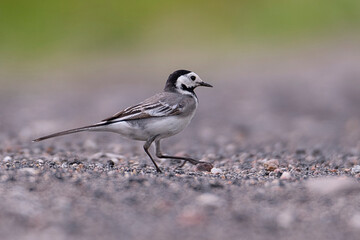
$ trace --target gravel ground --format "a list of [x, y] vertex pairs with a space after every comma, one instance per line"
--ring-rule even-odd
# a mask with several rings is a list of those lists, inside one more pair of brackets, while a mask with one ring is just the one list
[[[91, 77], [96, 80], [85, 87], [78, 84], [55, 86], [48, 84], [10, 91], [1, 90], [0, 101], [1, 114], [0, 141], [0, 239], [251, 239], [359, 239], [360, 227], [360, 56], [354, 54], [356, 47], [337, 51], [314, 51], [288, 56], [267, 56], [234, 62], [226, 68], [197, 71], [202, 78], [216, 86], [212, 89], [197, 90], [200, 101], [199, 109], [195, 118], [188, 128], [178, 135], [163, 141], [164, 152], [181, 155], [188, 155], [213, 163], [212, 173], [197, 171], [196, 167], [188, 164], [177, 170], [178, 161], [158, 161], [164, 173], [157, 173], [142, 149], [142, 143], [124, 139], [114, 134], [82, 133], [38, 143], [30, 143], [32, 139], [51, 132], [93, 123], [143, 99], [162, 88], [163, 82], [141, 84], [101, 83], [95, 74]], [[111, 76], [122, 78], [115, 70]]]

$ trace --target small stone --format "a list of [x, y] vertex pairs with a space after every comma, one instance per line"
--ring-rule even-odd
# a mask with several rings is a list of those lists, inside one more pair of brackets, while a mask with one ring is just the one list
[[121, 160], [125, 158], [123, 155], [116, 154], [112, 153], [105, 153], [104, 156], [109, 157], [116, 165], [119, 161], [120, 160]]
[[352, 168], [351, 169], [351, 173], [354, 174], [360, 173], [360, 165], [356, 165]]
[[68, 168], [68, 164], [65, 162], [63, 163], [62, 163], [61, 167], [64, 168]]
[[201, 163], [200, 163], [196, 165], [196, 171], [206, 171], [211, 172], [211, 170], [213, 167], [213, 165], [209, 163], [205, 162]]
[[312, 192], [316, 194], [325, 195], [333, 195], [342, 194], [342, 195], [355, 191], [359, 191], [360, 189], [360, 185], [354, 179], [347, 177], [321, 177], [323, 178], [309, 179], [306, 183], [306, 187]]
[[107, 162], [107, 166], [110, 168], [113, 168], [115, 164], [112, 160], [108, 160]]
[[270, 172], [269, 176], [275, 176], [279, 178], [280, 176], [281, 178], [281, 176], [284, 171], [282, 171], [282, 170], [278, 168], [279, 169], [275, 169], [271, 174]]
[[114, 164], [118, 164], [119, 163], [119, 159], [117, 158], [112, 158], [110, 159]]
[[264, 166], [267, 171], [273, 171], [279, 167], [279, 161], [276, 159], [272, 159], [264, 162]]
[[215, 168], [215, 167], [211, 169], [211, 173], [216, 174], [221, 174], [222, 172], [223, 171], [219, 168]]
[[283, 172], [280, 178], [282, 180], [290, 180], [292, 177], [290, 172]]
[[248, 171], [251, 173], [256, 173], [257, 171], [257, 169], [256, 168], [252, 168]]
[[98, 162], [94, 164], [96, 165], [96, 167], [101, 168], [105, 167], [103, 166], [105, 165], [99, 162]]
[[357, 229], [360, 229], [360, 213], [357, 213], [351, 217], [349, 223], [350, 226]]
[[6, 162], [8, 162], [12, 160], [13, 159], [9, 156], [5, 156], [7, 157], [4, 157], [3, 161]]
[[41, 159], [38, 159], [36, 162], [38, 163], [36, 164], [43, 165], [44, 163], [45, 162]]
[[213, 194], [209, 193], [206, 193], [202, 194], [196, 198], [197, 203], [203, 206], [210, 207], [220, 207], [223, 203], [222, 199], [219, 197]]

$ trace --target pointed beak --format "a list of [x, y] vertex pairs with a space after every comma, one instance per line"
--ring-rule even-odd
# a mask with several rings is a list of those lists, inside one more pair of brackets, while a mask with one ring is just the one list
[[213, 87], [213, 86], [205, 82], [201, 82], [200, 81], [199, 86], [209, 87]]

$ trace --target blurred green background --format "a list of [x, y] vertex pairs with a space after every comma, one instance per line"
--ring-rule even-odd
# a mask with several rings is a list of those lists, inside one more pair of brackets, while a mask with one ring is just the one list
[[[244, 70], [244, 62], [252, 61], [254, 66], [268, 56], [272, 59], [274, 55], [291, 50], [303, 53], [303, 47], [311, 46], [307, 53], [313, 54], [311, 48], [317, 49], [327, 46], [328, 50], [332, 49], [339, 50], [351, 44], [356, 46], [360, 35], [360, 0], [246, 0], [234, 1], [194, 0], [173, 1], [157, 0], [144, 0], [130, 1], [108, 0], [104, 1], [94, 0], [83, 1], [75, 0], [50, 1], [32, 0], [1, 0], [0, 5], [0, 78], [1, 90], [9, 92], [9, 88], [15, 91], [30, 89], [31, 84], [34, 89], [41, 89], [35, 83], [48, 83], [42, 87], [60, 85], [71, 87], [84, 81], [109, 85], [116, 82], [128, 83], [158, 80], [163, 82], [170, 72], [180, 68], [191, 69], [215, 78], [222, 72], [235, 76], [238, 68]], [[297, 57], [291, 52], [280, 61], [286, 61]]]
[[278, 43], [282, 44], [309, 38], [326, 37], [342, 34], [358, 34], [360, 27], [360, 0], [354, 0], [235, 0], [222, 1], [200, 0], [193, 1], [187, 0], [180, 1], [148, 0], [127, 1], [111, 0], [100, 1], [96, 0], [79, 1], [75, 0], [50, 1], [32, 0], [2, 0], [0, 4], [0, 58], [3, 63], [36, 62], [48, 61], [65, 57], [86, 57], [101, 54], [137, 54], [148, 51], [162, 51], [166, 52], [175, 48], [180, 51], [191, 49], [202, 51], [217, 48], [228, 49], [257, 44]]

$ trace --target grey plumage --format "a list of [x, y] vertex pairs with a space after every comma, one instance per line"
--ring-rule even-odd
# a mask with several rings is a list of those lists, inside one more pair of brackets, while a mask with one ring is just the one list
[[171, 116], [183, 114], [187, 115], [196, 108], [196, 101], [194, 98], [187, 95], [183, 95], [176, 92], [163, 92], [155, 95], [134, 106], [127, 108], [122, 111], [117, 113], [111, 117], [101, 120], [108, 123], [119, 121], [128, 120], [144, 119], [152, 117], [156, 117]]
[[212, 87], [211, 85], [203, 82], [197, 74], [186, 70], [178, 70], [170, 75], [166, 83], [164, 91], [153, 96], [136, 105], [125, 109], [108, 118], [107, 118], [96, 124], [64, 131], [45, 136], [32, 141], [38, 142], [46, 139], [65, 135], [85, 131], [106, 131], [118, 133], [125, 137], [136, 140], [145, 141], [144, 149], [154, 164], [158, 172], [161, 172], [157, 165], [148, 151], [151, 143], [155, 141], [156, 147], [156, 155], [160, 158], [164, 158], [183, 159], [185, 164], [188, 161], [194, 164], [202, 163], [192, 158], [168, 156], [162, 155], [160, 148], [160, 140], [164, 138], [169, 137], [178, 133], [184, 129], [190, 122], [195, 113], [198, 104], [198, 100], [194, 90], [197, 86], [203, 86]]

